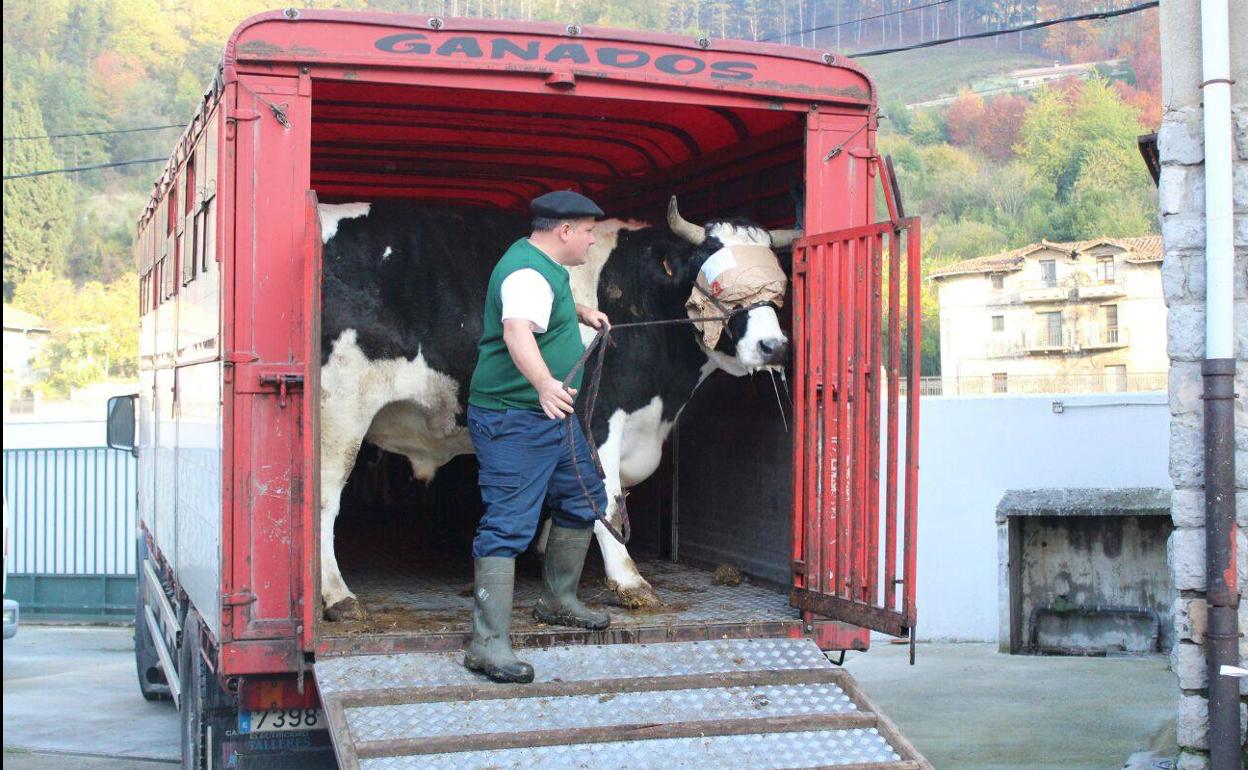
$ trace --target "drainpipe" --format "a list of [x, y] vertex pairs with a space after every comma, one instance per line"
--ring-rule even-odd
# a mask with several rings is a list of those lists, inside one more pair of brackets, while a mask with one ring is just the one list
[[1206, 252], [1206, 353], [1202, 368], [1204, 401], [1205, 492], [1208, 622], [1209, 739], [1212, 770], [1242, 770], [1241, 758], [1238, 679], [1220, 674], [1222, 665], [1238, 666], [1238, 582], [1237, 578], [1233, 422], [1235, 357], [1233, 334], [1233, 219], [1228, 0], [1202, 0], [1201, 23], [1204, 116]]

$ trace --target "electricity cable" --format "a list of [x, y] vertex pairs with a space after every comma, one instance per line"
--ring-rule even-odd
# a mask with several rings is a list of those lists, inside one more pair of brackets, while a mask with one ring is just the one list
[[963, 40], [987, 38], [1043, 28], [1065, 23], [1094, 20], [1102, 20], [1135, 13], [1159, 6], [1159, 0], [1154, 0], [1125, 8], [1109, 11], [1094, 12], [1048, 20], [1010, 28], [972, 33], [955, 37], [946, 38], [897, 47], [871, 50], [846, 54], [850, 58], [860, 58], [900, 52], [936, 46]]
[[140, 164], [162, 162], [167, 162], [169, 158], [160, 158], [140, 159], [68, 168], [44, 170], [14, 174], [7, 174], [3, 176], [3, 180], [7, 180], [27, 178], [53, 174], [70, 173], [107, 168]]
[[141, 127], [122, 129], [93, 131], [85, 132], [3, 137], [4, 142], [15, 141], [77, 137], [111, 135], [128, 133], [152, 131], [174, 128], [184, 128], [186, 124], [170, 124], [168, 125]]
[[786, 32], [780, 34], [759, 38], [758, 42], [765, 42], [780, 39], [784, 39], [796, 35], [848, 26], [853, 24], [895, 16], [905, 13], [945, 4], [953, 0], [936, 0], [923, 5], [913, 6], [884, 13], [858, 18], [843, 22]]

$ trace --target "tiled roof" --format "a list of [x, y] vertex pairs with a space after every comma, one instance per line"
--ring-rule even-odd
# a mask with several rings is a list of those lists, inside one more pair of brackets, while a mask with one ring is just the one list
[[1163, 256], [1161, 235], [1153, 235], [1133, 238], [1116, 239], [1111, 242], [1124, 247], [1130, 253], [1125, 259], [1130, 262], [1144, 262], [1161, 261]]
[[956, 263], [932, 273], [930, 278], [942, 278], [956, 275], [1013, 271], [1021, 268], [1025, 257], [1029, 254], [1046, 248], [1067, 252], [1082, 252], [1102, 244], [1118, 246], [1127, 252], [1126, 261], [1136, 263], [1160, 261], [1162, 257], [1161, 235], [1151, 235], [1131, 238], [1103, 238], [1069, 242], [1055, 242], [1045, 241], [1020, 248]]
[[48, 331], [47, 326], [41, 318], [33, 314], [6, 304], [3, 308], [3, 325], [4, 329], [31, 330], [37, 330]]
[[1026, 254], [1041, 248], [1041, 244], [1033, 244], [1026, 247], [996, 254], [955, 263], [931, 274], [931, 279], [963, 274], [1001, 272], [1017, 270], [1022, 267], [1023, 258]]

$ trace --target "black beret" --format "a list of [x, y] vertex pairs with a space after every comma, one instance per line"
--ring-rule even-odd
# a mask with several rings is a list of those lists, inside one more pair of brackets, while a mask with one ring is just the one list
[[531, 208], [534, 216], [552, 219], [570, 219], [603, 217], [604, 213], [594, 202], [585, 196], [570, 190], [548, 192], [536, 198], [531, 201]]

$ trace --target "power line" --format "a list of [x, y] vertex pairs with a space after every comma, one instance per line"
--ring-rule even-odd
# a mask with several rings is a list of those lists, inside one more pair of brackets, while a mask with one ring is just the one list
[[1038, 22], [1011, 28], [973, 33], [960, 36], [929, 41], [898, 47], [872, 50], [848, 54], [848, 58], [860, 58], [907, 51], [941, 45], [962, 40], [985, 38], [1038, 29], [1064, 23], [1092, 20], [1102, 20], [1134, 13], [1159, 6], [1159, 0], [1153, 0], [1122, 9], [1089, 13]]
[[[870, 50], [848, 54], [848, 58], [861, 58], [932, 47], [962, 40], [981, 39], [1048, 27], [1064, 23], [1093, 20], [1103, 20], [1135, 13], [1159, 6], [1159, 0], [1153, 0], [1118, 10], [1094, 12], [1038, 22], [1011, 28], [986, 31], [891, 48]], [[26, 178], [61, 173], [68, 173], [155, 162], [165, 162], [167, 158], [153, 158], [77, 167], [39, 171], [2, 176], [4, 180]], [[181, 124], [107, 131], [73, 133], [36, 136], [5, 137], [5, 141], [113, 134], [168, 129], [181, 126]], [[841, 23], [785, 33], [782, 37], [841, 26], [899, 14], [946, 3], [951, 0], [937, 0], [931, 3]], [[774, 35], [759, 41], [775, 39]]]
[[775, 35], [759, 38], [759, 42], [765, 42], [778, 39], [783, 39], [795, 35], [800, 35], [805, 33], [837, 28], [854, 24], [898, 15], [948, 3], [952, 0], [937, 0], [923, 5], [913, 6], [893, 11], [855, 19], [848, 21], [787, 32]]
[[184, 128], [185, 124], [169, 124], [169, 125], [142, 127], [125, 129], [70, 133], [4, 137], [4, 142], [13, 141], [91, 136], [119, 134], [160, 130], [172, 128]]
[[152, 158], [148, 159], [133, 160], [77, 167], [37, 171], [3, 176], [3, 180], [19, 179], [53, 174], [70, 173], [106, 168], [158, 162], [166, 162], [169, 158]]

